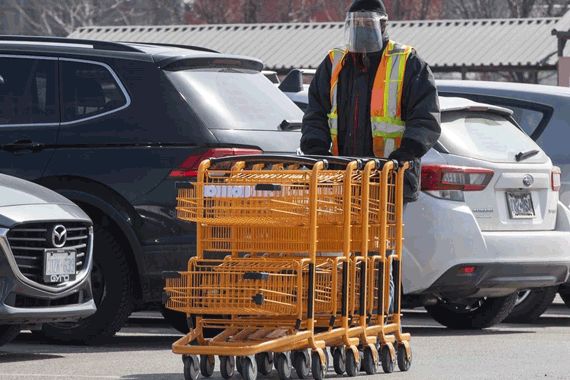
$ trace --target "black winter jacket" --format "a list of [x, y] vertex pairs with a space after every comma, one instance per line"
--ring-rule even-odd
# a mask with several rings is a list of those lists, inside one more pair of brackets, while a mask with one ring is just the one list
[[[437, 141], [440, 135], [440, 113], [438, 96], [433, 75], [428, 65], [413, 51], [408, 59], [404, 79], [402, 101], [402, 118], [407, 124], [400, 148], [392, 154], [391, 158], [402, 160], [412, 160], [416, 162], [415, 168], [405, 176], [405, 200], [412, 201], [417, 199], [419, 189], [420, 159]], [[362, 157], [373, 157], [370, 115], [371, 92], [382, 52], [374, 54], [369, 54], [363, 61], [362, 56], [348, 55], [345, 59], [344, 66], [340, 74], [338, 85], [338, 136], [339, 154], [343, 156]], [[303, 121], [301, 149], [305, 155], [330, 155], [331, 139], [327, 116], [331, 109], [330, 94], [330, 83], [332, 64], [328, 55], [318, 68], [309, 90], [309, 103]]]

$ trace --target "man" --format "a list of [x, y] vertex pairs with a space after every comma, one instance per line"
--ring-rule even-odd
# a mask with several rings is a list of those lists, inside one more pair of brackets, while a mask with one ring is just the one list
[[[405, 202], [416, 201], [419, 191], [420, 159], [437, 141], [440, 135], [440, 112], [437, 92], [433, 75], [427, 64], [419, 58], [413, 48], [390, 41], [386, 32], [387, 14], [382, 0], [355, 0], [348, 12], [346, 22], [346, 49], [332, 49], [319, 67], [309, 89], [309, 104], [303, 120], [301, 150], [305, 155], [336, 155], [356, 157], [386, 157], [400, 161], [415, 161], [415, 166], [405, 174], [404, 195]], [[394, 288], [392, 274], [390, 271], [390, 314], [393, 310]]]
[[358, 157], [386, 157], [400, 161], [414, 161], [418, 164], [405, 176], [405, 201], [417, 200], [419, 188], [420, 159], [438, 140], [440, 133], [440, 115], [438, 97], [432, 72], [424, 61], [420, 59], [412, 48], [390, 41], [386, 32], [387, 14], [382, 0], [355, 0], [349, 9], [346, 21], [346, 49], [333, 49], [319, 67], [309, 89], [309, 104], [303, 120], [301, 151], [307, 155], [336, 155]]

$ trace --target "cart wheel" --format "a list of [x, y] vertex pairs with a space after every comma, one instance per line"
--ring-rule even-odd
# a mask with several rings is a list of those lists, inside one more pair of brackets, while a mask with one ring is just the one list
[[[397, 361], [400, 371], [405, 372], [409, 370], [411, 366], [412, 362], [412, 354], [410, 351], [410, 357], [408, 358], [405, 347], [402, 343], [398, 346], [397, 355]], [[411, 352], [411, 347], [410, 350]]]
[[299, 379], [306, 379], [309, 377], [311, 368], [310, 359], [308, 353], [305, 351], [294, 351], [293, 354], [293, 366], [296, 372]]
[[215, 364], [215, 357], [213, 356], [207, 356], [204, 355], [200, 356], [200, 371], [203, 377], [210, 377], [213, 375]]
[[282, 353], [277, 354], [275, 359], [275, 363], [280, 380], [287, 380], [291, 379], [292, 366], [289, 355]]
[[370, 347], [366, 347], [364, 351], [363, 360], [363, 369], [366, 373], [368, 375], [372, 375], [376, 373], [377, 366], [377, 362], [376, 362], [371, 348]]
[[220, 359], [220, 369], [221, 375], [224, 379], [228, 379], [232, 377], [233, 377], [234, 373], [235, 364], [235, 360], [233, 356], [221, 356]]
[[268, 375], [271, 373], [273, 366], [273, 357], [272, 353], [263, 353], [255, 355], [255, 357], [256, 361], [259, 372], [264, 375]]
[[257, 364], [255, 358], [251, 356], [246, 356], [248, 357], [241, 357], [241, 368], [242, 372], [240, 373], [243, 379], [246, 380], [256, 380], [257, 378], [257, 371], [258, 373]]
[[244, 357], [242, 356], [236, 356], [235, 362], [237, 371], [240, 375], [242, 375], [243, 367], [243, 361]]
[[385, 345], [381, 347], [381, 349], [380, 354], [383, 371], [386, 373], [392, 373], [394, 370], [394, 358], [392, 358], [388, 345]]
[[346, 368], [346, 352], [344, 347], [337, 347], [333, 352], [333, 363], [334, 369], [336, 374], [341, 375], [345, 374]]
[[355, 377], [357, 375], [358, 369], [360, 365], [360, 358], [356, 358], [353, 351], [351, 349], [347, 349], [346, 352], [346, 372], [347, 376], [351, 377]]
[[200, 368], [198, 356], [190, 355], [183, 356], [184, 370], [184, 380], [197, 380], [199, 376], [200, 372]]
[[327, 370], [327, 366], [322, 364], [321, 361], [319, 353], [315, 351], [315, 352], [312, 353], [311, 363], [311, 367], [312, 373], [314, 380], [323, 380], [326, 376]]

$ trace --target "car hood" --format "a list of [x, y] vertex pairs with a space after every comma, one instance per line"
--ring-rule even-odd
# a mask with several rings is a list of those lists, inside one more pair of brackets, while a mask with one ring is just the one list
[[74, 205], [71, 201], [53, 191], [34, 183], [10, 176], [0, 174], [0, 213], [2, 213], [1, 208], [10, 206], [29, 205], [54, 204], [61, 204]]

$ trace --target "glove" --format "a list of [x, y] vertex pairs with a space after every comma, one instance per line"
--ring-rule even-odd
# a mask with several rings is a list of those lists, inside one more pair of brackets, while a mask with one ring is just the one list
[[406, 162], [413, 161], [418, 157], [416, 157], [411, 153], [405, 150], [399, 149], [396, 150], [390, 154], [389, 159], [391, 160], [395, 160], [401, 163], [402, 162]]

